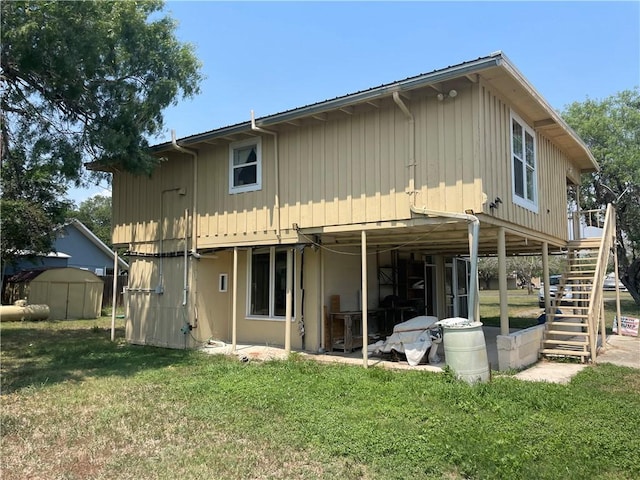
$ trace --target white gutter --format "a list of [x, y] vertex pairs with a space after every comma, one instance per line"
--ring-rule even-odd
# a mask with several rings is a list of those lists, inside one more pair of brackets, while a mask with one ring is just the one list
[[278, 133], [273, 131], [256, 126], [254, 114], [254, 110], [251, 110], [251, 129], [254, 131], [267, 134], [272, 135], [274, 139], [274, 150], [275, 188], [274, 213], [275, 219], [276, 235], [279, 242], [281, 238], [280, 210], [279, 197], [279, 167], [278, 144]]
[[175, 130], [172, 130], [172, 146], [178, 151], [192, 156], [193, 160], [193, 188], [192, 229], [192, 247], [191, 249], [192, 253], [197, 252], [197, 195], [198, 154], [197, 151], [185, 148], [177, 144]]
[[478, 257], [479, 221], [475, 215], [463, 213], [436, 211], [428, 209], [424, 207], [421, 208], [411, 205], [411, 212], [424, 215], [448, 218], [469, 222], [469, 234], [471, 275], [468, 299], [468, 313], [470, 322], [476, 321], [476, 316], [478, 297]]
[[409, 123], [409, 158], [406, 166], [409, 168], [409, 178], [408, 193], [412, 199], [412, 204], [415, 204], [415, 175], [416, 171], [415, 152], [415, 124], [414, 117], [406, 105], [401, 98], [398, 91], [394, 91], [392, 95], [393, 99], [396, 104], [402, 111], [407, 118]]
[[[182, 305], [183, 307], [187, 305], [188, 279], [187, 277], [188, 269], [188, 253], [187, 236], [187, 232], [185, 227], [185, 233], [184, 256], [184, 260], [183, 283], [183, 300]], [[184, 214], [185, 222], [185, 226], [188, 221], [188, 209], [185, 209]]]

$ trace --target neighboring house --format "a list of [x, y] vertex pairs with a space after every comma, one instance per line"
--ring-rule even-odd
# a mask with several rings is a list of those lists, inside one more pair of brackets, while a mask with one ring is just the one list
[[[107, 276], [107, 270], [112, 273], [114, 266], [114, 252], [81, 222], [76, 219], [70, 219], [58, 229], [57, 236], [53, 246], [55, 251], [45, 256], [37, 256], [32, 259], [23, 258], [14, 268], [7, 267], [5, 275], [9, 275], [26, 270], [56, 267], [73, 267], [91, 271], [99, 276]], [[118, 262], [120, 272], [128, 270], [128, 263], [119, 257]]]
[[[457, 316], [477, 319], [476, 253], [505, 255], [522, 253], [545, 255], [567, 249], [567, 189], [580, 184], [580, 174], [598, 169], [589, 149], [501, 52], [378, 87], [154, 146], [152, 151], [163, 160], [150, 176], [137, 176], [113, 169], [113, 245], [129, 249], [130, 266], [126, 336], [128, 342], [178, 348], [193, 347], [212, 338], [234, 343], [278, 344], [290, 348], [317, 351], [335, 347], [328, 321], [331, 310], [363, 312], [348, 318], [367, 324], [368, 340], [383, 334], [408, 311], [443, 318]], [[502, 330], [508, 336], [508, 315], [502, 311]]]

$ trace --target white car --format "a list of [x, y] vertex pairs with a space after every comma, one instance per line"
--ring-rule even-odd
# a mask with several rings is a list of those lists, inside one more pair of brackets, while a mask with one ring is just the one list
[[[615, 290], [616, 286], [616, 282], [615, 275], [613, 272], [608, 274], [605, 278], [603, 285], [603, 290]], [[625, 291], [627, 290], [625, 286], [618, 279], [617, 283], [620, 291]]]
[[[549, 278], [549, 290], [551, 302], [555, 299], [559, 286], [562, 281], [562, 275], [551, 275]], [[544, 309], [545, 305], [544, 290], [544, 285], [542, 282], [539, 292], [539, 307]], [[563, 293], [563, 299], [571, 299], [572, 295], [571, 286], [566, 284]]]

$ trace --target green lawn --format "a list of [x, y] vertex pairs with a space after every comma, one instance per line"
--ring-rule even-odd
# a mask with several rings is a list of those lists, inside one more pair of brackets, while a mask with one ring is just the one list
[[96, 321], [2, 323], [2, 453], [2, 479], [292, 479], [362, 479], [460, 479], [464, 478], [545, 479], [639, 479], [640, 371], [603, 364], [584, 370], [568, 385], [525, 383], [506, 375], [494, 377], [491, 383], [472, 386], [453, 380], [453, 375], [317, 364], [294, 355], [287, 361], [241, 363], [234, 358], [211, 356], [202, 353], [126, 345], [123, 341], [122, 320], [118, 320], [118, 342], [109, 342], [109, 318]]
[[[534, 290], [533, 294], [529, 295], [526, 290], [509, 290], [508, 295], [510, 326], [517, 328], [526, 328], [537, 324], [537, 320], [544, 310], [538, 307], [538, 291]], [[499, 292], [495, 290], [481, 290], [480, 295], [480, 314], [481, 320], [485, 325], [500, 326], [500, 313]], [[607, 331], [611, 328], [616, 311], [615, 292], [608, 291], [603, 293], [605, 298], [605, 316]], [[621, 314], [625, 316], [640, 317], [640, 309], [635, 304], [629, 292], [621, 292]]]

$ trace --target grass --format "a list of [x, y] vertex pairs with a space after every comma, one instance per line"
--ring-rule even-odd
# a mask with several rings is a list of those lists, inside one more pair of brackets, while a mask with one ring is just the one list
[[[509, 290], [508, 295], [510, 326], [514, 328], [526, 328], [536, 325], [538, 318], [544, 310], [538, 306], [538, 293], [536, 289], [530, 296], [526, 290]], [[493, 326], [500, 326], [500, 309], [499, 292], [495, 290], [482, 290], [480, 294], [480, 316], [483, 324]], [[607, 291], [604, 293], [605, 303], [605, 317], [607, 330], [610, 332], [616, 312], [615, 292]], [[640, 317], [640, 309], [636, 306], [629, 292], [621, 292], [621, 316]]]
[[343, 478], [348, 479], [576, 478], [625, 479], [639, 478], [640, 371], [604, 364], [583, 370], [569, 385], [525, 383], [508, 376], [495, 377], [491, 383], [472, 386], [456, 381], [452, 375], [316, 364], [295, 355], [286, 361], [242, 363], [233, 358], [206, 355], [199, 352], [173, 350], [127, 345], [123, 340], [122, 320], [118, 320], [117, 342], [109, 342], [110, 318], [96, 321], [28, 322], [2, 323], [2, 479], [198, 479], [202, 478], [303, 479]]

